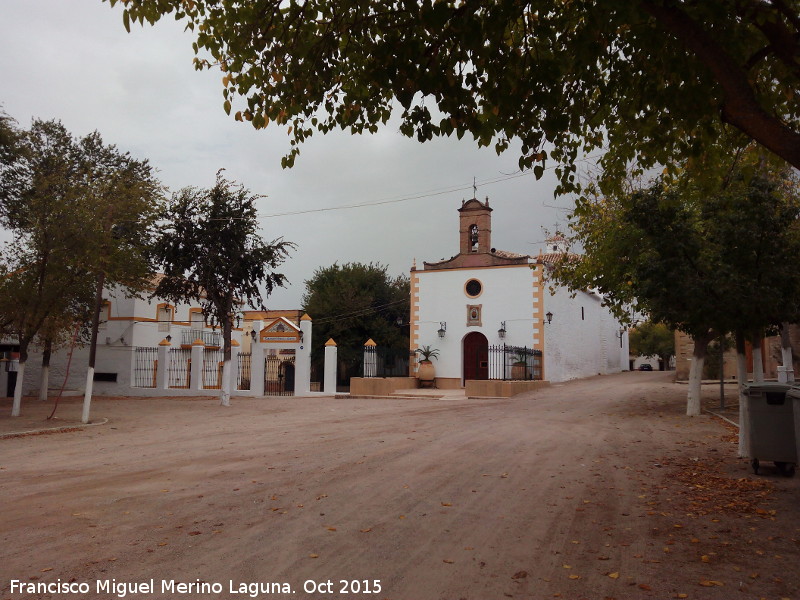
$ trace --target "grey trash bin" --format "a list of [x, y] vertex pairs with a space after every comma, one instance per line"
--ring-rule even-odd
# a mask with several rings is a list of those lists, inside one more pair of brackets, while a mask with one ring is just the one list
[[800, 385], [792, 384], [792, 388], [787, 393], [787, 399], [793, 406], [794, 427], [797, 461], [800, 462]]
[[750, 426], [748, 438], [754, 473], [758, 474], [760, 461], [764, 460], [774, 462], [777, 468], [785, 475], [790, 476], [794, 475], [797, 459], [797, 449], [795, 433], [793, 402], [787, 395], [791, 388], [788, 384], [772, 382], [745, 384], [749, 412]]

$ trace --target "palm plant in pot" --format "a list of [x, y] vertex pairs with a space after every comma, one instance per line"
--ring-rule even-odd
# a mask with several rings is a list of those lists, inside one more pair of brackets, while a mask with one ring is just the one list
[[424, 385], [431, 385], [435, 379], [435, 369], [431, 360], [439, 357], [439, 349], [432, 349], [430, 345], [416, 349], [415, 351], [420, 357], [417, 373], [418, 380]]

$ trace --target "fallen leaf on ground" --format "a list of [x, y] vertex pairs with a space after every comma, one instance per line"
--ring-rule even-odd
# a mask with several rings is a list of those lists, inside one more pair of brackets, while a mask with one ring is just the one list
[[443, 562], [449, 564], [454, 564], [454, 561], [449, 559], [443, 559]]
[[608, 574], [608, 577], [614, 579], [618, 579], [619, 577], [619, 573], [617, 572], [613, 572]]
[[569, 575], [569, 577], [570, 579], [575, 580], [580, 579], [580, 576], [576, 574], [573, 574]]
[[519, 571], [512, 576], [512, 579], [522, 579], [527, 577], [528, 575], [527, 571], [521, 570], [523, 571]]
[[713, 580], [703, 580], [699, 582], [699, 585], [706, 587], [724, 586], [725, 585], [721, 582]]
[[447, 502], [441, 502], [441, 505], [444, 507], [451, 507], [452, 505], [451, 503]]
[[309, 558], [317, 558], [320, 556], [317, 554], [311, 553], [313, 554], [308, 554]]
[[365, 533], [371, 532], [372, 530], [372, 528], [367, 528], [365, 529], [361, 529], [360, 532]]
[[641, 589], [647, 591], [651, 591], [652, 588], [649, 585], [645, 584], [640, 584], [638, 585], [639, 589]]

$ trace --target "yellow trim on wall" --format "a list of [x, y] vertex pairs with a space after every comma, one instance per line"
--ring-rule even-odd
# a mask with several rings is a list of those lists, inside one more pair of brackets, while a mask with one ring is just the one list
[[[418, 271], [412, 270], [410, 274], [410, 300], [409, 341], [410, 345], [409, 350], [410, 354], [414, 352], [419, 346], [419, 326], [418, 322], [419, 318], [419, 286]], [[409, 360], [409, 376], [414, 376], [416, 372], [416, 362]]]

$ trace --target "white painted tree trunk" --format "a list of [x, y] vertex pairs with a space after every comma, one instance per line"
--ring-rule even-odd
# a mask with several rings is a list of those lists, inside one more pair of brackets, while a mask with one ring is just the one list
[[89, 367], [87, 371], [87, 376], [82, 415], [82, 423], [89, 424], [91, 402], [93, 389], [94, 367]]
[[782, 366], [788, 367], [792, 367], [793, 363], [792, 362], [792, 347], [785, 348], [787, 347], [781, 347], [782, 361]]
[[23, 389], [24, 377], [26, 362], [21, 360], [18, 365], [17, 377], [13, 400], [11, 417], [15, 417], [20, 416], [21, 408], [22, 391]]
[[701, 413], [701, 385], [707, 342], [703, 340], [695, 339], [692, 363], [690, 369], [689, 382], [687, 400], [687, 416], [699, 416]]
[[782, 364], [785, 370], [788, 383], [794, 383], [795, 380], [793, 366], [793, 351], [791, 343], [791, 339], [789, 333], [789, 323], [782, 323], [780, 329]]
[[42, 368], [40, 384], [39, 397], [39, 401], [47, 401], [48, 397], [49, 381], [49, 366], [43, 366]]
[[231, 385], [232, 381], [231, 374], [231, 363], [230, 359], [226, 359], [223, 363], [222, 377], [220, 399], [220, 404], [223, 406], [230, 406], [231, 390]]
[[752, 351], [753, 361], [753, 382], [763, 382], [764, 380], [763, 362], [761, 345], [756, 346], [754, 343]]
[[737, 376], [739, 396], [739, 438], [738, 455], [742, 458], [749, 458], [749, 413], [745, 391], [745, 386], [748, 382], [747, 375], [746, 356], [744, 352], [737, 352]]

